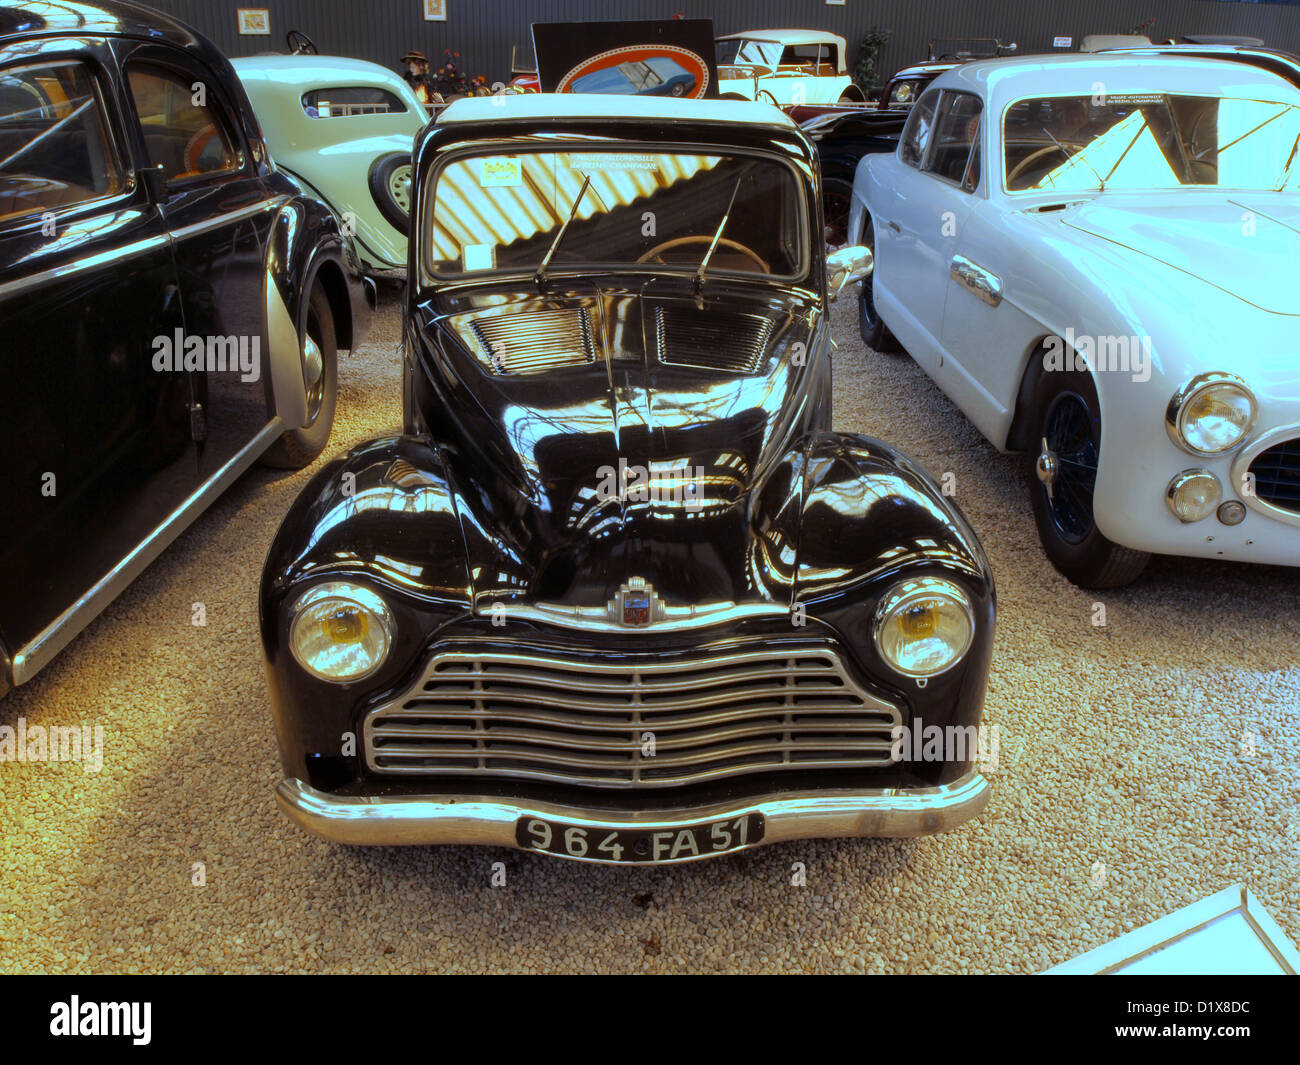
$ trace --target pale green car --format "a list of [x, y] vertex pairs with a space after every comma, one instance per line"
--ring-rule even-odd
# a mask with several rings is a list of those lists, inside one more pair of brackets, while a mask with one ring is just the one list
[[253, 106], [276, 164], [335, 211], [367, 272], [406, 268], [411, 159], [414, 137], [429, 120], [425, 108], [402, 77], [377, 64], [348, 58], [307, 54], [253, 56], [232, 61]]

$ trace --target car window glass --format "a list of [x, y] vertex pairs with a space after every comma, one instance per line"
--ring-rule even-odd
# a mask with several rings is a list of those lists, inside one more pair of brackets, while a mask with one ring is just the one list
[[0, 218], [55, 209], [115, 194], [124, 188], [124, 174], [110, 141], [106, 116], [91, 73], [79, 62], [0, 70]]
[[1118, 93], [1027, 99], [1008, 108], [1003, 129], [1005, 180], [1008, 191], [1047, 190], [1150, 189], [1197, 185], [1265, 191], [1300, 187], [1300, 106], [1278, 100], [1255, 100], [1213, 95]]
[[303, 94], [301, 100], [305, 113], [311, 118], [331, 118], [378, 114], [405, 113], [408, 109], [398, 96], [384, 89], [375, 87], [355, 86], [313, 90]]
[[[797, 276], [805, 267], [803, 249], [807, 244], [801, 188], [792, 169], [777, 159], [745, 155], [698, 155], [629, 147], [612, 150], [539, 151], [455, 159], [440, 169], [433, 187], [433, 208], [426, 216], [430, 266], [437, 275], [537, 269], [573, 211], [573, 221], [556, 246], [550, 267], [557, 270], [587, 264], [629, 269], [643, 264], [672, 271], [692, 270], [703, 260], [725, 215], [728, 221], [708, 263], [710, 273], [768, 273], [780, 277]], [[587, 178], [591, 178], [585, 193], [578, 197]]]
[[912, 109], [903, 133], [900, 155], [903, 162], [914, 167], [919, 167], [924, 159], [933, 127], [934, 114], [939, 95], [939, 91], [933, 91], [926, 94]]
[[982, 104], [978, 97], [971, 94], [946, 91], [942, 96], [934, 124], [934, 146], [925, 165], [926, 170], [952, 183], [964, 185], [968, 177], [968, 166], [973, 148], [977, 142]]
[[240, 162], [226, 124], [219, 116], [201, 82], [160, 67], [133, 65], [127, 71], [130, 88], [142, 125], [146, 145], [152, 165], [161, 165], [169, 182], [238, 170]]

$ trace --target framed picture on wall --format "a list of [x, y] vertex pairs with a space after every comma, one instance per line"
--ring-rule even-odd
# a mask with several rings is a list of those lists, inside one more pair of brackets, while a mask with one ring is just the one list
[[238, 20], [238, 31], [240, 35], [271, 35], [269, 9], [255, 8], [238, 8], [237, 12]]
[[446, 6], [446, 0], [423, 0], [424, 21], [447, 21]]

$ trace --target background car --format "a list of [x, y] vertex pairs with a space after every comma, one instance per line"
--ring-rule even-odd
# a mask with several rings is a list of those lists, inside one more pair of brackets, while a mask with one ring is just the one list
[[758, 100], [781, 106], [845, 102], [865, 103], [865, 96], [847, 73], [845, 38], [827, 32], [807, 30], [760, 30], [727, 35], [716, 39], [716, 55], [720, 94], [724, 97]]
[[266, 560], [259, 609], [284, 772], [278, 802], [295, 822], [337, 843], [489, 843], [589, 861], [663, 863], [717, 856], [778, 840], [815, 836], [908, 835], [946, 829], [978, 813], [990, 794], [972, 746], [931, 758], [898, 743], [907, 728], [978, 729], [993, 634], [993, 580], [975, 535], [929, 474], [881, 440], [830, 431], [829, 300], [870, 266], [862, 248], [823, 256], [814, 158], [807, 140], [779, 111], [752, 103], [574, 95], [457, 101], [417, 144], [412, 263], [405, 314], [404, 435], [368, 441], [332, 462], [309, 484], [284, 520]]
[[233, 65], [253, 105], [277, 165], [336, 211], [366, 271], [404, 269], [410, 195], [410, 156], [414, 137], [429, 119], [426, 111], [404, 78], [374, 63], [301, 51], [291, 55], [265, 55], [235, 59]]
[[623, 62], [583, 76], [574, 80], [571, 91], [582, 93], [598, 93], [687, 96], [693, 92], [697, 84], [695, 76], [667, 56], [653, 56], [644, 60]]
[[1252, 63], [1216, 57], [1060, 55], [967, 64], [940, 77], [914, 107], [896, 154], [865, 156], [856, 176], [849, 232], [875, 251], [877, 267], [860, 291], [861, 335], [877, 351], [901, 343], [997, 448], [1029, 453], [1032, 503], [1043, 547], [1060, 572], [1085, 587], [1115, 586], [1136, 578], [1153, 552], [1288, 565], [1300, 565], [1300, 373], [1295, 355], [1300, 302], [1292, 265], [1300, 258], [1300, 93], [1292, 82]]
[[940, 39], [930, 41], [927, 59], [899, 70], [888, 81], [879, 95], [877, 106], [880, 110], [909, 109], [934, 79], [946, 71], [967, 62], [1013, 54], [1019, 47], [1014, 43], [1003, 45], [999, 39]]
[[0, 316], [5, 326], [0, 391], [6, 531], [0, 546], [0, 691], [29, 680], [256, 459], [291, 468], [311, 462], [328, 441], [336, 402], [337, 351], [360, 341], [370, 314], [357, 265], [328, 207], [302, 192], [272, 165], [253, 112], [230, 65], [211, 44], [179, 23], [133, 5], [79, 3], [74, 7], [7, 3], [0, 6]]

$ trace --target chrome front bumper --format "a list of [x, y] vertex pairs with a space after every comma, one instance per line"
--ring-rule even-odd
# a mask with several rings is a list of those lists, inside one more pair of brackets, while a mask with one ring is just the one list
[[[933, 788], [840, 790], [758, 798], [751, 801], [634, 812], [595, 809], [547, 802], [517, 802], [499, 798], [434, 796], [400, 797], [340, 797], [316, 790], [299, 779], [286, 779], [277, 786], [276, 799], [284, 814], [307, 831], [336, 843], [356, 845], [485, 845], [516, 848], [516, 822], [522, 817], [539, 817], [599, 830], [634, 829], [669, 831], [705, 822], [729, 820], [751, 813], [762, 814], [766, 828], [760, 845], [800, 839], [842, 837], [907, 837], [949, 830], [978, 815], [988, 804], [991, 792], [988, 780], [974, 768], [952, 784]], [[713, 855], [678, 860], [701, 860]]]

